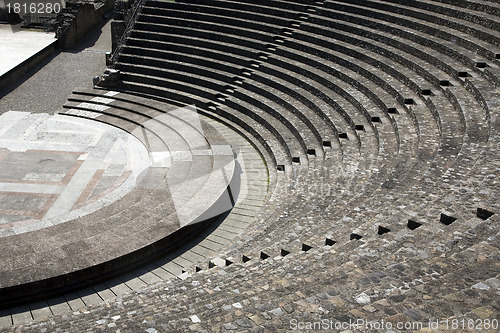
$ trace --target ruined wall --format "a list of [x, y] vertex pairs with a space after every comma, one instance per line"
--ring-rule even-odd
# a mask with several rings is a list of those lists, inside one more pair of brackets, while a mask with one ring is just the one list
[[117, 0], [115, 4], [115, 10], [113, 20], [111, 23], [112, 51], [114, 52], [120, 39], [125, 31], [126, 27], [130, 20], [132, 10], [134, 6], [135, 0]]
[[115, 0], [106, 0], [106, 2], [96, 4], [90, 3], [68, 2], [66, 6], [57, 18], [58, 22], [58, 27], [56, 33], [56, 37], [59, 41], [59, 47], [65, 49], [70, 48], [82, 37], [100, 22], [102, 21], [106, 13], [110, 12], [114, 6]]

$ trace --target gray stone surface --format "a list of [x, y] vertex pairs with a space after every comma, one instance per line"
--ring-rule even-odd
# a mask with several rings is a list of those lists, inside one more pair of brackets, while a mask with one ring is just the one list
[[[333, 332], [466, 331], [472, 322], [471, 331], [496, 332], [500, 313], [498, 301], [499, 259], [499, 138], [498, 41], [499, 7], [491, 1], [449, 3], [429, 0], [401, 1], [231, 1], [227, 0], [170, 2], [149, 0], [143, 10], [116, 65], [123, 80], [121, 88], [167, 102], [192, 105], [246, 135], [265, 158], [269, 178], [259, 177], [245, 189], [244, 205], [233, 210], [213, 236], [201, 238], [190, 254], [170, 257], [145, 270], [117, 280], [117, 298], [69, 313], [6, 328], [21, 331], [85, 331], [274, 332], [305, 331], [322, 325]], [[161, 268], [177, 278], [156, 283], [147, 273]], [[141, 118], [121, 108], [116, 114], [135, 121]], [[250, 180], [263, 169], [256, 168], [244, 176]], [[78, 99], [66, 105], [69, 110], [82, 101]], [[86, 105], [80, 110], [100, 113]], [[268, 184], [271, 194], [262, 198]], [[247, 206], [262, 206], [254, 212]]]
[[56, 42], [54, 33], [47, 33], [40, 31], [30, 31], [19, 29], [21, 27], [4, 24], [0, 24], [0, 45], [2, 45], [2, 49], [0, 52], [0, 76], [1, 76], [24, 61], [28, 59], [41, 50], [51, 44]]
[[[13, 192], [37, 191], [37, 187], [25, 188], [23, 182], [35, 181], [38, 187], [44, 184], [50, 187], [53, 182], [67, 186], [51, 196], [61, 194], [52, 199], [51, 205], [44, 204], [44, 215], [39, 217], [40, 221], [16, 221], [13, 225], [3, 224], [2, 254], [5, 258], [1, 283], [3, 288], [60, 276], [95, 266], [147, 247], [167, 237], [187, 225], [200, 223], [226, 212], [234, 205], [227, 188], [233, 178], [235, 167], [235, 157], [231, 148], [220, 134], [214, 129], [204, 135], [204, 128], [211, 128], [193, 109], [171, 109], [168, 114], [161, 113], [157, 119], [144, 118], [143, 126], [148, 132], [145, 137], [136, 127], [129, 133], [95, 121], [60, 115], [50, 116], [25, 114], [21, 122], [8, 121], [20, 117], [20, 113], [10, 112], [3, 115], [5, 125], [13, 127], [0, 129], [7, 138], [3, 152], [6, 180], [19, 182], [9, 188]], [[91, 190], [112, 165], [121, 166], [123, 170], [120, 174], [121, 184], [115, 184], [100, 197], [90, 198]], [[65, 147], [77, 154], [76, 158], [56, 164], [62, 179], [49, 179], [39, 176], [50, 170], [42, 162], [48, 160], [47, 149], [64, 155], [72, 152], [63, 151]], [[143, 274], [143, 280], [134, 277], [125, 283], [134, 290], [146, 286], [145, 280], [151, 283], [157, 278]], [[86, 305], [102, 299], [97, 294], [81, 298]], [[93, 98], [94, 102], [105, 102], [112, 109], [115, 99]], [[18, 199], [19, 211], [30, 210], [29, 203]], [[159, 138], [162, 143], [152, 151], [151, 140]], [[181, 152], [176, 144], [179, 139], [187, 143]], [[179, 179], [179, 171], [188, 163], [189, 169]], [[44, 146], [45, 151], [30, 151], [38, 145]], [[108, 123], [119, 127], [120, 123], [108, 118]], [[11, 206], [4, 215], [16, 215]], [[19, 151], [20, 147], [27, 152], [11, 154], [10, 150]], [[64, 130], [67, 124], [73, 125], [71, 131]], [[66, 176], [71, 168], [75, 169], [70, 178]], [[161, 155], [166, 160], [160, 163], [156, 158]], [[22, 168], [15, 169], [16, 163], [22, 163]], [[73, 168], [77, 162], [81, 162], [77, 169]], [[83, 132], [83, 141], [77, 136]], [[159, 124], [151, 127], [150, 122]], [[122, 97], [114, 93], [115, 98]], [[180, 237], [192, 237], [188, 234]]]

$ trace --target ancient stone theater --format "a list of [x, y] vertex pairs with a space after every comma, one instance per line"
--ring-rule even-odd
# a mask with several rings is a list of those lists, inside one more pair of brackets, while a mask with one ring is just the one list
[[[59, 109], [46, 113], [7, 109], [0, 111], [0, 332], [449, 332], [500, 332], [500, 2], [493, 0], [138, 0], [116, 2], [111, 27], [114, 46], [98, 76], [88, 76], [88, 88], [72, 87]], [[61, 41], [72, 33], [57, 31]]]

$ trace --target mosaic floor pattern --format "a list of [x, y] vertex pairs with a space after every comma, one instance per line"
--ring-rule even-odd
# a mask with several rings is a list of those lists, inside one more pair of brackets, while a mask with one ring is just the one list
[[93, 121], [60, 115], [36, 114], [11, 111], [0, 116], [0, 237], [36, 230], [68, 221], [95, 211], [117, 200], [134, 188], [141, 175], [149, 166], [149, 155], [145, 147], [134, 136], [108, 125]]

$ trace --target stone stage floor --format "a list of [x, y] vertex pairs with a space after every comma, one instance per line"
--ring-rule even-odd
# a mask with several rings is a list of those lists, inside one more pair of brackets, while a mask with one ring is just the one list
[[0, 116], [0, 237], [32, 231], [62, 223], [93, 212], [119, 199], [135, 187], [137, 179], [144, 170], [148, 168], [149, 155], [146, 149], [134, 136], [108, 125], [84, 119], [78, 119], [61, 115], [33, 114], [22, 112], [8, 112]]

